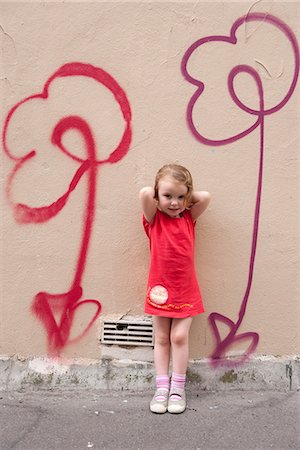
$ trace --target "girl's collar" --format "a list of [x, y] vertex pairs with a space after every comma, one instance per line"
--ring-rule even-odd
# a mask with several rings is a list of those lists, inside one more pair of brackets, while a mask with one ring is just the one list
[[161, 210], [158, 206], [157, 210], [163, 215], [173, 220], [174, 219], [179, 219], [183, 217], [186, 210], [186, 209], [181, 213], [177, 216], [173, 217], [170, 216], [166, 213], [162, 211]]

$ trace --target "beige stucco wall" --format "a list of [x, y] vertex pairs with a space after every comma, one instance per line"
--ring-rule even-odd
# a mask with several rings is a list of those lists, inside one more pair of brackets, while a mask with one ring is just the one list
[[[1, 128], [5, 125], [9, 111], [21, 100], [42, 92], [45, 83], [63, 64], [75, 62], [91, 64], [108, 72], [124, 90], [132, 111], [132, 140], [127, 155], [117, 163], [98, 166], [95, 213], [89, 250], [82, 279], [83, 299], [96, 299], [102, 303], [102, 319], [111, 315], [142, 315], [149, 258], [148, 242], [142, 228], [138, 193], [141, 187], [153, 183], [155, 172], [163, 163], [177, 161], [191, 169], [196, 189], [208, 189], [213, 195], [208, 212], [197, 223], [196, 266], [206, 311], [194, 320], [191, 333], [191, 358], [204, 358], [212, 353], [215, 343], [208, 319], [211, 312], [218, 312], [236, 322], [247, 283], [260, 151], [259, 127], [247, 136], [228, 145], [205, 145], [197, 140], [186, 123], [186, 107], [196, 88], [185, 80], [179, 68], [186, 49], [196, 40], [211, 35], [228, 35], [234, 21], [248, 12], [269, 12], [281, 20], [299, 37], [299, 2], [93, 2], [23, 2], [15, 3], [0, 1], [1, 67]], [[299, 203], [297, 194], [299, 133], [299, 87], [283, 108], [265, 117], [263, 186], [258, 241], [253, 282], [245, 316], [238, 332], [257, 332], [260, 338], [256, 353], [270, 355], [299, 354], [299, 271], [298, 262], [299, 222]], [[11, 160], [1, 148], [1, 304], [0, 355], [38, 356], [47, 353], [46, 331], [29, 309], [37, 292], [64, 293], [70, 289], [76, 268], [87, 199], [87, 176], [83, 176], [62, 210], [49, 221], [25, 224], [16, 222], [7, 194], [9, 176], [17, 160]], [[93, 133], [98, 157], [105, 158], [117, 145], [124, 130], [124, 121], [116, 101], [106, 88], [93, 80], [78, 76], [57, 79], [52, 82], [48, 99], [33, 99], [20, 106], [10, 121], [7, 130], [7, 142], [13, 155], [20, 158], [35, 148], [38, 155], [19, 170], [11, 186], [12, 202], [38, 207], [50, 205], [66, 192], [80, 164], [58, 150], [50, 141], [53, 129], [61, 118], [71, 115], [83, 117]], [[266, 107], [271, 108], [285, 96], [291, 82], [294, 66], [292, 49], [283, 34], [269, 26], [255, 23], [238, 30], [239, 45], [210, 44], [191, 60], [191, 72], [205, 78], [208, 87], [202, 102], [195, 106], [195, 121], [203, 133], [213, 139], [223, 139], [250, 127], [257, 119], [236, 107], [230, 98], [226, 85], [227, 73], [238, 64], [248, 64], [257, 70], [263, 83]], [[78, 342], [63, 348], [64, 356], [94, 358], [101, 357], [98, 320]], [[245, 104], [254, 109], [258, 107], [257, 91], [250, 77], [242, 74], [237, 80], [237, 92]], [[94, 305], [88, 304], [75, 312], [70, 337], [80, 336], [94, 312]], [[86, 155], [82, 137], [70, 130], [64, 141], [67, 148], [78, 156]], [[241, 348], [233, 343], [231, 351]]]

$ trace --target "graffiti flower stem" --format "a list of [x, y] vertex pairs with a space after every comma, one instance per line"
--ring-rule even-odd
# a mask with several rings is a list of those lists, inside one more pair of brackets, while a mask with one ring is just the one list
[[[273, 114], [285, 106], [293, 94], [297, 83], [299, 72], [299, 48], [295, 35], [283, 21], [269, 14], [259, 13], [250, 13], [239, 18], [233, 23], [229, 36], [218, 35], [201, 38], [192, 44], [185, 53], [181, 65], [182, 74], [186, 80], [197, 87], [187, 106], [187, 124], [193, 134], [198, 141], [206, 145], [219, 146], [225, 145], [235, 142], [251, 133], [258, 127], [260, 128], [260, 158], [253, 228], [249, 268], [247, 285], [236, 322], [217, 312], [210, 313], [209, 320], [216, 341], [216, 345], [211, 357], [212, 364], [217, 365], [221, 364], [232, 365], [232, 361], [226, 359], [228, 349], [238, 342], [245, 341], [251, 341], [240, 358], [234, 360], [234, 364], [245, 361], [251, 353], [255, 351], [259, 338], [258, 334], [254, 332], [249, 332], [237, 334], [245, 316], [247, 306], [251, 289], [253, 277], [257, 243], [261, 200], [263, 175], [264, 143], [264, 130], [265, 116]], [[263, 86], [259, 75], [252, 67], [245, 65], [240, 65], [233, 68], [228, 77], [228, 88], [231, 98], [239, 108], [249, 114], [257, 117], [256, 121], [248, 128], [237, 134], [220, 140], [208, 139], [200, 133], [192, 118], [195, 105], [205, 88], [204, 83], [190, 75], [187, 68], [189, 59], [196, 50], [201, 46], [208, 43], [221, 42], [234, 46], [237, 42], [236, 34], [238, 29], [242, 25], [252, 21], [265, 22], [280, 30], [290, 43], [294, 57], [294, 73], [289, 88], [282, 100], [272, 107], [265, 110]], [[244, 72], [253, 78], [257, 87], [259, 99], [259, 110], [253, 109], [244, 104], [238, 97], [235, 92], [233, 83], [235, 76]], [[218, 321], [229, 327], [229, 332], [222, 340], [218, 325]]]
[[[23, 224], [37, 224], [49, 221], [62, 210], [84, 174], [88, 175], [87, 196], [80, 248], [73, 280], [69, 291], [59, 294], [51, 294], [47, 292], [40, 292], [35, 296], [31, 307], [34, 314], [42, 323], [47, 333], [48, 349], [48, 355], [59, 355], [65, 346], [78, 341], [91, 327], [101, 312], [101, 305], [98, 300], [90, 299], [80, 300], [83, 293], [81, 283], [86, 264], [95, 215], [96, 190], [98, 166], [106, 163], [113, 164], [121, 160], [127, 153], [129, 149], [132, 135], [131, 126], [131, 110], [129, 102], [124, 91], [113, 77], [101, 68], [78, 62], [72, 62], [62, 66], [47, 80], [41, 93], [32, 95], [17, 103], [9, 112], [6, 118], [2, 134], [2, 139], [4, 150], [8, 157], [16, 163], [8, 179], [6, 190], [7, 199], [14, 211], [16, 222]], [[36, 208], [27, 205], [14, 202], [12, 196], [12, 187], [15, 177], [27, 162], [36, 156], [38, 150], [33, 150], [21, 157], [14, 156], [8, 147], [7, 140], [8, 129], [16, 111], [25, 104], [41, 100], [47, 102], [51, 83], [56, 80], [64, 78], [67, 82], [69, 77], [89, 77], [109, 90], [117, 103], [122, 114], [125, 125], [124, 130], [118, 144], [106, 159], [97, 159], [95, 144], [91, 129], [84, 119], [75, 115], [68, 116], [59, 120], [53, 131], [51, 141], [54, 146], [59, 149], [68, 157], [80, 164], [66, 192], [58, 199], [49, 205]], [[83, 159], [79, 158], [63, 145], [62, 138], [65, 133], [72, 129], [78, 131], [83, 137], [87, 153], [87, 157]], [[71, 330], [75, 314], [79, 309], [87, 305], [95, 306], [95, 312], [80, 335], [70, 339]]]

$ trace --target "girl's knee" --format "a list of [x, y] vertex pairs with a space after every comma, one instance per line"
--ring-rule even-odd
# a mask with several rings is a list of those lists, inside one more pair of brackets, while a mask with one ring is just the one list
[[171, 334], [170, 338], [172, 346], [173, 345], [184, 345], [188, 344], [188, 338], [189, 334], [187, 332], [183, 331], [175, 330], [177, 331], [172, 331]]
[[190, 327], [192, 323], [192, 318], [184, 318], [182, 319], [177, 319], [173, 321], [171, 329], [170, 336], [171, 344], [174, 345], [182, 346], [184, 345], [188, 345], [189, 339], [189, 333]]
[[170, 337], [171, 319], [167, 318], [162, 318], [158, 316], [154, 316], [154, 326], [155, 344], [162, 345], [160, 346], [165, 346], [170, 345]]
[[170, 344], [170, 337], [169, 335], [161, 334], [157, 334], [159, 335], [155, 335], [155, 345], [165, 346], [169, 346]]

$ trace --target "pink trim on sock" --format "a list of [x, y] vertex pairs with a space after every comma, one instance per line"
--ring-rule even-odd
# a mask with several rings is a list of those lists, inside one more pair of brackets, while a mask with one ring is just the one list
[[168, 375], [158, 375], [160, 376], [156, 376], [156, 387], [157, 389], [161, 389], [165, 395], [159, 395], [154, 398], [158, 401], [165, 401], [168, 396], [168, 394], [170, 386], [170, 380]]
[[171, 384], [171, 388], [174, 387], [183, 390], [185, 389], [186, 375], [187, 374], [179, 374], [173, 373], [172, 375]]
[[156, 376], [156, 386], [157, 388], [169, 390], [170, 384], [170, 380], [168, 375], [158, 375], [160, 376]]
[[179, 401], [183, 398], [182, 397], [176, 394], [172, 394], [170, 397], [170, 400], [175, 401]]
[[[186, 375], [187, 374], [178, 374], [174, 373], [172, 374], [171, 385], [171, 391], [173, 387], [174, 388], [175, 388], [183, 393], [185, 389]], [[177, 394], [172, 394], [169, 398], [173, 401], [177, 401], [181, 400], [181, 396]]]

